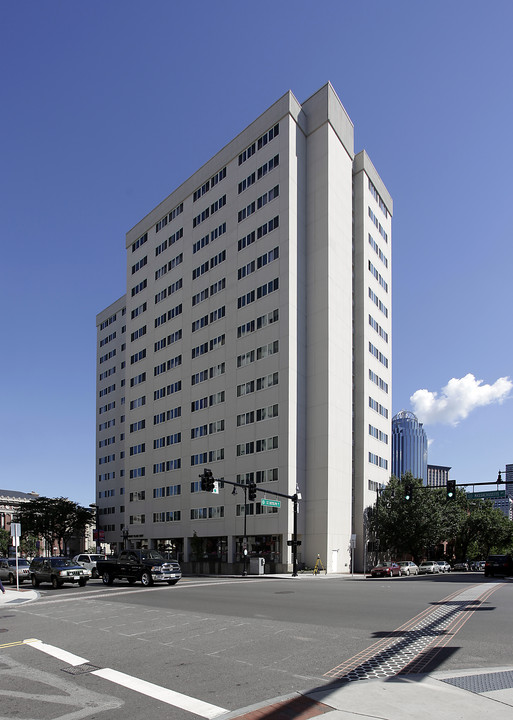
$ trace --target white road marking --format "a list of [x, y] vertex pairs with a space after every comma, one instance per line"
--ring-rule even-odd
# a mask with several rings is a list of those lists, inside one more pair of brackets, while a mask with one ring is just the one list
[[109, 668], [104, 668], [90, 673], [140, 693], [208, 719], [215, 718], [228, 712], [228, 710], [159, 686], [133, 677]]
[[70, 665], [75, 666], [81, 665], [90, 662], [85, 659], [61, 649], [44, 643], [38, 640], [26, 640], [25, 643], [58, 659]]
[[[168, 704], [185, 710], [210, 720], [230, 711], [226, 709], [151, 683], [109, 668], [101, 668], [90, 673], [104, 679]], [[48, 654], [70, 665], [76, 666], [91, 662], [69, 652], [35, 639], [24, 640], [25, 644]]]

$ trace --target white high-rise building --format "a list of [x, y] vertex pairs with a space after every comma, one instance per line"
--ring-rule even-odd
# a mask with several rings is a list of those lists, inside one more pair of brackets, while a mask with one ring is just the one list
[[[354, 156], [353, 125], [330, 83], [301, 105], [289, 91], [127, 233], [127, 295], [98, 315], [97, 452], [97, 501], [106, 542], [121, 547], [126, 526], [130, 545], [173, 550], [184, 564], [207, 559], [215, 572], [239, 571], [244, 551], [266, 559], [266, 571], [279, 572], [292, 568], [293, 502], [271, 494], [300, 495], [298, 522], [299, 560], [312, 567], [318, 555], [329, 572], [349, 572], [353, 535], [355, 570], [365, 569], [364, 509], [375, 501], [377, 490], [390, 476], [391, 421], [391, 198], [365, 151]], [[216, 479], [258, 487], [256, 500], [244, 502], [245, 490], [221, 482], [213, 494], [201, 490], [199, 475], [208, 467]]]

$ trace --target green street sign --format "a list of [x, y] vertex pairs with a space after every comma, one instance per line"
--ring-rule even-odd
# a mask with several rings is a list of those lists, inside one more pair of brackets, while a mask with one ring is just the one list
[[277, 500], [274, 500], [263, 498], [261, 500], [261, 506], [265, 506], [272, 507], [280, 508], [281, 506], [281, 501]]
[[467, 498], [478, 499], [498, 499], [506, 497], [505, 490], [497, 490], [495, 491], [487, 491], [471, 493], [467, 493]]

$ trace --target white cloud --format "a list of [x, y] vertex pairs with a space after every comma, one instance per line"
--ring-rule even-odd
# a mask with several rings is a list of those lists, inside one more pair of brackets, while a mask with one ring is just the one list
[[497, 379], [493, 385], [483, 384], [483, 380], [476, 380], [475, 376], [469, 373], [462, 378], [452, 378], [442, 390], [440, 394], [424, 389], [417, 390], [410, 398], [414, 412], [420, 422], [427, 424], [441, 423], [455, 426], [477, 408], [495, 403], [502, 403], [509, 395], [513, 387], [513, 382], [507, 377]]

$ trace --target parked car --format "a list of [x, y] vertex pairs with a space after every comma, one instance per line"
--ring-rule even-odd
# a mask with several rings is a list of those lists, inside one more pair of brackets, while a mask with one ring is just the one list
[[438, 566], [439, 564], [440, 572], [446, 573], [444, 572], [450, 572], [451, 568], [450, 564], [446, 561], [442, 560], [443, 561], [437, 561]]
[[102, 554], [93, 554], [83, 553], [73, 557], [73, 561], [87, 568], [91, 573], [91, 578], [98, 578], [99, 576], [97, 570], [97, 561], [106, 559], [106, 556]]
[[433, 561], [423, 561], [419, 566], [419, 574], [435, 574], [440, 572], [440, 568], [437, 562]]
[[171, 585], [175, 585], [182, 577], [180, 565], [175, 560], [165, 560], [161, 554], [154, 550], [123, 550], [118, 557], [97, 561], [97, 570], [105, 585], [112, 585], [113, 581], [118, 578], [127, 579], [131, 585], [139, 580], [144, 586], [149, 586], [158, 581], [164, 581]]
[[[3, 581], [7, 581], [12, 585], [16, 585], [16, 558], [2, 558], [0, 561], [0, 579]], [[30, 580], [29, 563], [25, 558], [18, 558], [18, 579], [20, 584], [25, 580]]]
[[372, 577], [387, 577], [400, 576], [401, 572], [400, 566], [397, 562], [393, 561], [385, 561], [371, 569], [370, 573]]
[[419, 568], [414, 562], [410, 561], [400, 561], [399, 563], [401, 575], [409, 576], [410, 575], [419, 575]]
[[91, 576], [91, 572], [89, 570], [69, 559], [64, 557], [36, 557], [30, 565], [30, 574], [33, 587], [38, 587], [40, 583], [51, 583], [54, 589], [62, 587], [65, 582], [70, 583], [77, 583], [82, 587], [86, 585], [87, 581]]
[[484, 571], [484, 576], [507, 575], [513, 575], [513, 559], [511, 555], [490, 555], [485, 562]]
[[470, 564], [470, 570], [473, 571], [484, 571], [485, 565], [485, 561], [472, 561]]
[[463, 561], [459, 561], [459, 562], [454, 563], [453, 568], [454, 571], [468, 571], [469, 567], [468, 563]]

